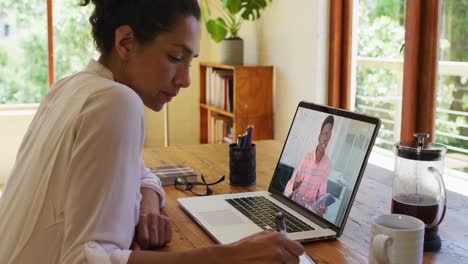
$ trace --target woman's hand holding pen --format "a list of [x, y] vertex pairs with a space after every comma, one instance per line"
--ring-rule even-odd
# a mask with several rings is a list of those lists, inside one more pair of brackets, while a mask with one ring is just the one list
[[228, 250], [229, 254], [226, 258], [226, 263], [237, 263], [241, 264], [246, 263], [252, 264], [275, 263], [299, 263], [299, 256], [303, 254], [304, 249], [300, 243], [288, 239], [279, 233], [278, 232], [262, 231], [231, 244], [227, 245], [228, 247], [232, 247], [232, 250]]

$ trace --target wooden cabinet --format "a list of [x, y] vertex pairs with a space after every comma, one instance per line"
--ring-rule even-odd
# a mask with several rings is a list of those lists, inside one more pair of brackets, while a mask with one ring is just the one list
[[[237, 136], [244, 133], [248, 125], [254, 125], [254, 140], [273, 139], [273, 66], [249, 66], [227, 65], [201, 62], [200, 68], [200, 143], [222, 143], [219, 137], [220, 132], [218, 128], [222, 129], [223, 138], [231, 137], [234, 143], [237, 139]], [[224, 143], [230, 143], [226, 139]], [[215, 120], [221, 120], [219, 123]], [[222, 126], [218, 125], [222, 122]]]

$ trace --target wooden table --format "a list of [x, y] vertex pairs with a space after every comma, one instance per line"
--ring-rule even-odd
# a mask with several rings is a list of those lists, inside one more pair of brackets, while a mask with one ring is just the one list
[[[373, 215], [382, 214], [390, 212], [392, 182], [392, 172], [369, 164], [366, 171], [342, 236], [335, 240], [323, 242], [313, 242], [304, 244], [306, 251], [319, 263], [367, 263], [370, 234], [369, 220]], [[228, 145], [190, 145], [165, 148], [144, 149], [143, 156], [147, 166], [185, 164], [204, 174], [209, 182], [216, 180], [222, 175], [228, 176], [228, 166], [227, 159]], [[439, 229], [439, 233], [442, 239], [442, 249], [436, 253], [424, 253], [424, 263], [468, 263], [468, 197], [457, 194], [449, 191], [447, 212], [444, 220]], [[174, 230], [173, 242], [161, 250], [168, 251], [176, 251], [211, 245], [216, 243], [179, 206], [176, 198], [192, 196], [191, 192], [184, 192], [177, 190], [172, 186], [166, 186], [166, 203], [163, 212], [169, 216], [173, 222]], [[219, 194], [252, 191], [260, 191], [267, 190], [282, 147], [282, 142], [270, 140], [256, 142], [257, 146], [257, 185], [250, 187], [240, 187], [230, 186], [227, 180], [213, 187], [214, 194]]]

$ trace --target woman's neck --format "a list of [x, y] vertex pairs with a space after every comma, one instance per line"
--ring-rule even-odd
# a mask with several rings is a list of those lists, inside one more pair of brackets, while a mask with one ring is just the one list
[[115, 56], [112, 56], [112, 54], [103, 54], [99, 57], [98, 62], [100, 63], [112, 72], [115, 81], [120, 82], [118, 83], [126, 84], [124, 76], [124, 66], [120, 60], [115, 59]]

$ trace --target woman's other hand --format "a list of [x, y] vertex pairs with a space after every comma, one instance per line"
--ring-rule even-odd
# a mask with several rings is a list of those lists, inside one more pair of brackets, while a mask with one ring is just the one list
[[142, 199], [140, 206], [139, 222], [137, 224], [135, 236], [132, 243], [132, 250], [146, 250], [161, 247], [170, 242], [172, 238], [172, 224], [169, 218], [160, 214], [159, 203], [159, 195], [151, 189], [147, 188], [141, 188]]
[[277, 232], [267, 231], [262, 231], [231, 244], [227, 246], [231, 248], [230, 253], [226, 258], [226, 263], [236, 263], [240, 264], [247, 263], [252, 264], [269, 263], [299, 263], [299, 256], [304, 253], [304, 249], [300, 243], [287, 239]]

